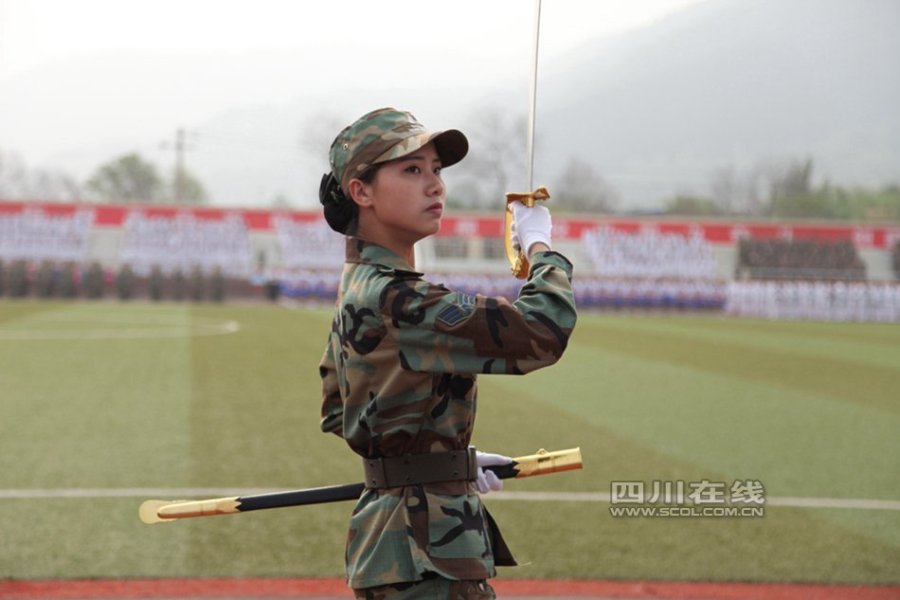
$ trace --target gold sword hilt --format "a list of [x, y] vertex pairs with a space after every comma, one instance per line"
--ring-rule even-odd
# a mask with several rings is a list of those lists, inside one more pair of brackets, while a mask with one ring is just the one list
[[516, 478], [547, 474], [579, 469], [583, 468], [582, 454], [579, 447], [555, 451], [541, 449], [535, 454], [515, 458], [515, 467], [518, 472]]
[[504, 239], [506, 254], [513, 274], [516, 278], [523, 279], [527, 277], [530, 265], [525, 253], [526, 249], [514, 247], [513, 240], [513, 227], [514, 219], [512, 209], [512, 203], [519, 202], [528, 207], [533, 207], [536, 201], [545, 201], [551, 197], [546, 187], [542, 186], [531, 192], [522, 193], [512, 192], [506, 194], [505, 226]]

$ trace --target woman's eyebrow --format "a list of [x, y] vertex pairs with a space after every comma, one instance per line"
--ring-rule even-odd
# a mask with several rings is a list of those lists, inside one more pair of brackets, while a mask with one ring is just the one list
[[[427, 157], [418, 153], [413, 155], [408, 155], [398, 158], [397, 162], [422, 161], [427, 161]], [[432, 162], [435, 163], [440, 163], [441, 161], [440, 157], [435, 157]]]

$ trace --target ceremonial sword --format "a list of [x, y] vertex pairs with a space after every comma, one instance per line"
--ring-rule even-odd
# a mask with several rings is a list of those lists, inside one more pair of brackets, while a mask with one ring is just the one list
[[535, 0], [534, 36], [529, 104], [529, 114], [526, 145], [527, 192], [518, 193], [507, 193], [504, 220], [504, 240], [506, 253], [513, 275], [517, 278], [523, 279], [527, 276], [529, 268], [529, 261], [521, 248], [517, 248], [513, 243], [513, 217], [511, 204], [518, 201], [531, 208], [536, 200], [547, 200], [550, 196], [548, 190], [542, 186], [533, 190], [534, 152], [534, 145], [536, 121], [539, 50], [541, 7], [541, 0]]
[[[242, 496], [189, 501], [185, 500], [147, 500], [140, 505], [139, 516], [144, 523], [153, 524], [173, 521], [186, 518], [240, 513], [263, 509], [278, 508], [358, 499], [365, 488], [364, 482], [348, 484]], [[575, 448], [549, 452], [542, 449], [535, 454], [513, 458], [511, 464], [483, 467], [494, 472], [500, 479], [521, 478], [583, 468], [580, 448]]]

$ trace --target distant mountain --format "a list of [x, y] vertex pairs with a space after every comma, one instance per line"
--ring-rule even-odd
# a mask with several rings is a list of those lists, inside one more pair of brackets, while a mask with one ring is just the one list
[[[388, 105], [403, 107], [431, 106], [432, 115], [417, 115], [427, 123], [448, 120], [457, 106], [469, 106], [474, 95], [484, 91], [484, 85], [463, 91], [450, 85], [423, 85], [401, 71], [397, 79], [405, 84], [377, 87], [363, 78], [335, 77], [322, 67], [322, 58], [285, 50], [271, 50], [231, 55], [218, 53], [178, 53], [167, 56], [137, 52], [126, 52], [73, 59], [41, 67], [0, 83], [0, 151], [20, 153], [31, 168], [61, 169], [84, 181], [96, 167], [125, 153], [138, 152], [168, 173], [174, 168], [176, 128], [186, 129], [186, 165], [206, 186], [215, 204], [265, 207], [280, 197], [297, 207], [317, 205], [318, 180], [326, 166], [327, 146], [337, 132], [334, 124], [327, 136], [320, 129], [335, 118], [357, 117], [374, 107]], [[320, 143], [314, 152], [309, 137], [311, 131]], [[366, 75], [377, 79], [377, 72]]]
[[547, 66], [540, 112], [539, 166], [544, 173], [558, 172], [570, 155], [586, 159], [621, 193], [624, 206], [653, 206], [663, 198], [679, 191], [708, 192], [712, 170], [724, 167], [747, 170], [762, 161], [813, 158], [816, 174], [837, 183], [875, 185], [900, 181], [900, 2], [895, 0], [720, 0], [701, 4], [637, 32], [586, 47], [564, 61]]
[[[541, 60], [539, 78], [535, 184], [553, 185], [572, 156], [588, 163], [620, 194], [619, 209], [657, 208], [678, 192], [708, 193], [715, 170], [749, 171], [766, 162], [813, 158], [815, 176], [841, 184], [879, 186], [900, 178], [900, 0], [708, 0], [641, 29], [591, 43], [563, 57]], [[42, 68], [0, 84], [0, 150], [22, 152], [31, 166], [62, 168], [83, 179], [98, 165], [125, 152], [138, 151], [168, 170], [173, 166], [175, 127], [188, 129], [187, 166], [206, 184], [216, 204], [261, 206], [281, 197], [296, 206], [314, 206], [326, 147], [341, 121], [379, 105], [412, 109], [429, 127], [459, 126], [474, 140], [480, 132], [477, 115], [485, 107], [518, 116], [527, 112], [527, 74], [485, 57], [482, 74], [471, 61], [448, 62], [448, 72], [465, 73], [471, 85], [461, 86], [441, 77], [439, 64], [429, 79], [397, 73], [405, 88], [379, 86], [373, 81], [398, 67], [390, 63], [368, 74], [370, 80], [322, 75], [321, 57], [275, 50], [230, 56], [216, 54], [160, 57], [126, 53], [74, 60]], [[490, 150], [473, 148], [472, 158], [448, 173], [450, 183]], [[510, 173], [511, 187], [524, 180], [521, 173]]]

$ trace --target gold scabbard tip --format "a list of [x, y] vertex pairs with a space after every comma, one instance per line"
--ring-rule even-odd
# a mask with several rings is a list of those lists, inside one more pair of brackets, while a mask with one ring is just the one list
[[172, 501], [158, 500], [146, 500], [141, 505], [139, 509], [139, 517], [142, 522], [146, 524], [154, 524], [173, 521], [175, 519], [165, 519], [160, 517], [158, 513], [161, 508], [172, 503]]
[[209, 516], [234, 513], [239, 511], [240, 501], [235, 497], [230, 498], [220, 498], [205, 500], [170, 503], [158, 510], [158, 516], [164, 519], [171, 518], [183, 518], [190, 517]]
[[240, 512], [240, 502], [238, 497], [193, 501], [179, 500], [175, 501], [155, 500], [148, 500], [142, 503], [139, 510], [139, 516], [142, 522], [152, 524], [175, 521], [182, 518], [228, 514]]

